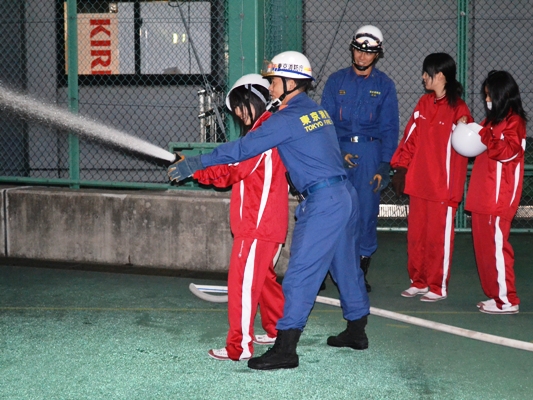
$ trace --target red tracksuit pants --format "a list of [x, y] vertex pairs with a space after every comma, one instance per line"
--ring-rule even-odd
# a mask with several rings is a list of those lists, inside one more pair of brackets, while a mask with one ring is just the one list
[[250, 358], [253, 354], [254, 321], [258, 305], [260, 309], [262, 327], [269, 337], [277, 337], [276, 323], [283, 313], [284, 298], [281, 286], [278, 282], [274, 267], [281, 250], [282, 244], [249, 238], [236, 238], [233, 244], [228, 277], [228, 309], [229, 329], [226, 342], [226, 348], [229, 358], [237, 360]]
[[429, 287], [430, 291], [441, 296], [447, 296], [447, 288], [450, 275], [454, 238], [454, 220], [457, 208], [450, 206], [446, 203], [425, 200], [414, 196], [410, 196], [407, 239], [408, 243], [408, 271], [412, 286], [419, 288]]
[[475, 254], [478, 271], [482, 288], [486, 296], [495, 300], [499, 309], [521, 304], [516, 292], [514, 268], [514, 252], [512, 247], [508, 240], [511, 227], [511, 221], [506, 220], [497, 216], [472, 213], [472, 230]]

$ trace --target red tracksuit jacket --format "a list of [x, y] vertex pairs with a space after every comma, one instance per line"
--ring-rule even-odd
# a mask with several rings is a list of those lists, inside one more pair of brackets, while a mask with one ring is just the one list
[[404, 193], [431, 201], [447, 202], [450, 206], [457, 207], [463, 196], [467, 165], [468, 159], [458, 154], [451, 146], [451, 134], [455, 126], [456, 121], [463, 116], [468, 116], [468, 123], [473, 121], [469, 110], [465, 102], [459, 99], [456, 108], [450, 107], [446, 99], [435, 100], [435, 93], [430, 93], [421, 97], [405, 128], [404, 135], [391, 161], [393, 167], [406, 167], [407, 171]]
[[526, 138], [526, 122], [516, 114], [510, 113], [505, 120], [496, 125], [488, 124], [479, 132], [482, 142], [487, 146], [487, 150], [476, 157], [470, 181], [466, 200], [465, 209], [475, 213], [499, 216], [510, 221], [514, 216], [518, 208], [522, 191], [524, 168], [524, 154]]
[[[248, 160], [233, 164], [212, 166], [194, 173], [193, 178], [204, 184], [219, 187], [229, 187], [233, 184], [230, 203], [230, 226], [234, 237], [256, 238], [261, 240], [281, 243], [285, 243], [288, 225], [288, 185], [285, 175], [286, 170], [279, 156], [278, 151], [274, 148]], [[265, 112], [256, 122], [252, 130], [256, 129], [262, 122], [270, 117], [271, 113]]]

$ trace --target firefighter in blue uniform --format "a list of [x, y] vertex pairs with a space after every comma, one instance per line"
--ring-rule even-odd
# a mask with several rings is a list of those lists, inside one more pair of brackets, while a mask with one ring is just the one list
[[359, 222], [359, 208], [356, 190], [347, 180], [333, 123], [327, 112], [305, 94], [312, 83], [312, 71], [308, 59], [299, 52], [290, 51], [281, 53], [265, 65], [261, 74], [271, 81], [270, 90], [272, 97], [281, 103], [279, 110], [258, 128], [240, 139], [220, 145], [211, 153], [198, 156], [184, 157], [169, 167], [168, 173], [171, 180], [180, 181], [192, 175], [195, 171], [212, 165], [234, 163], [247, 159], [274, 147], [278, 150], [300, 199], [295, 213], [296, 221], [293, 234], [288, 267], [282, 283], [285, 300], [283, 316], [277, 323], [278, 334], [274, 346], [261, 356], [248, 360], [248, 366], [253, 369], [293, 368], [298, 366], [297, 344], [312, 309], [321, 284], [329, 270], [338, 285], [343, 316], [347, 321], [347, 328], [338, 335], [329, 337], [327, 341], [328, 345], [362, 350], [368, 348], [368, 339], [365, 332], [369, 310], [369, 301], [359, 263], [358, 248]]
[[364, 273], [366, 289], [370, 293], [371, 287], [367, 280], [367, 276], [371, 257], [377, 249], [377, 218], [379, 213], [380, 191], [388, 185], [390, 178], [390, 160], [398, 144], [399, 126], [399, 117], [397, 96], [394, 83], [388, 76], [374, 66], [383, 52], [382, 44], [383, 38], [381, 31], [375, 26], [368, 25], [360, 28], [355, 34], [351, 43], [352, 63], [350, 67], [337, 71], [330, 76], [323, 91], [321, 104], [334, 121], [348, 178], [357, 190], [360, 204], [360, 266]]

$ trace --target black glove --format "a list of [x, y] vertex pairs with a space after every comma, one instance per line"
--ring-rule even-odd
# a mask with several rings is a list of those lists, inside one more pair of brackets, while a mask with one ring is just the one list
[[192, 156], [186, 156], [182, 154], [178, 154], [179, 157], [181, 157], [178, 161], [174, 163], [169, 167], [167, 172], [170, 180], [177, 182], [181, 181], [191, 176], [195, 172], [204, 168], [203, 164], [202, 166], [200, 155]]
[[407, 171], [407, 168], [403, 167], [398, 167], [394, 169], [394, 174], [392, 178], [392, 183], [395, 193], [397, 197], [401, 197], [404, 193], [405, 183], [405, 179]]
[[353, 161], [355, 161], [359, 158], [358, 157], [356, 154], [355, 156], [342, 150], [341, 149], [341, 154], [343, 158], [343, 164], [344, 168], [352, 168], [357, 167], [358, 163]]
[[390, 181], [390, 164], [387, 162], [380, 162], [377, 170], [375, 175], [370, 183], [372, 185], [377, 181], [377, 185], [373, 192], [380, 191], [387, 187]]

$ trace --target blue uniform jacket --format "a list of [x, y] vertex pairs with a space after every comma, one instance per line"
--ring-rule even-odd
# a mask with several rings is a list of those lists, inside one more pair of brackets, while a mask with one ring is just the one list
[[373, 137], [381, 140], [382, 147], [381, 162], [389, 162], [398, 144], [399, 126], [399, 117], [397, 96], [394, 82], [385, 74], [374, 67], [368, 77], [357, 76], [352, 67], [347, 67], [332, 74], [328, 79], [323, 92], [321, 103], [324, 108], [332, 118], [339, 138], [361, 135]]
[[201, 161], [205, 168], [213, 165], [234, 163], [248, 159], [272, 148], [277, 147], [282, 160], [296, 188], [302, 192], [313, 184], [335, 176], [346, 176], [343, 166], [337, 137], [333, 122], [326, 111], [303, 92], [288, 101], [287, 105], [274, 114], [258, 128], [240, 139], [218, 146], [212, 153], [201, 156]]

